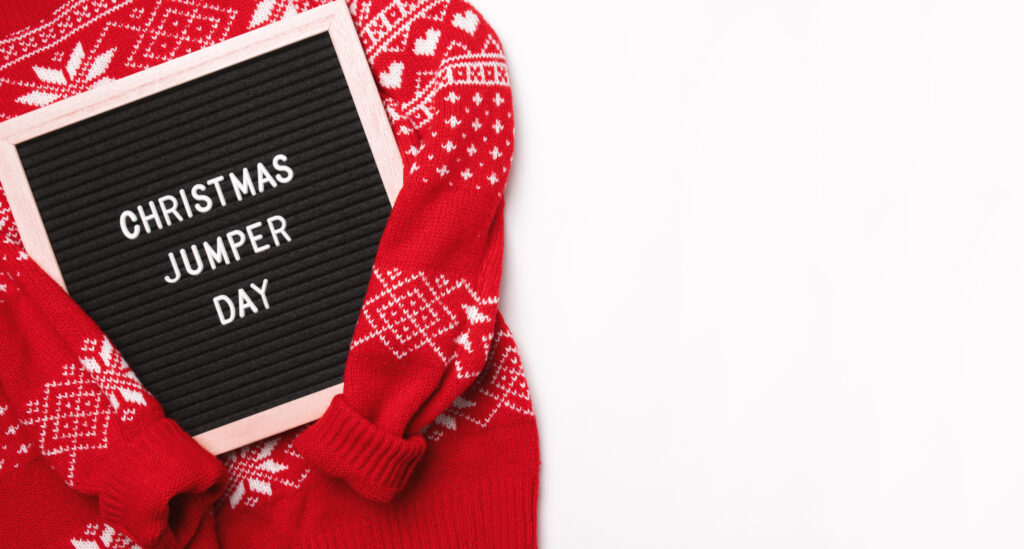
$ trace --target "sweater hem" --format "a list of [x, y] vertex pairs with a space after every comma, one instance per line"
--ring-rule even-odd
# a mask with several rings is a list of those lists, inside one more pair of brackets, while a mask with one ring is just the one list
[[538, 482], [535, 470], [530, 479], [514, 478], [495, 479], [479, 482], [471, 489], [436, 497], [429, 501], [400, 504], [392, 512], [375, 514], [342, 524], [324, 526], [331, 532], [302, 540], [293, 545], [293, 549], [336, 549], [349, 547], [363, 549], [391, 549], [398, 547], [405, 549], [537, 549], [536, 524]]

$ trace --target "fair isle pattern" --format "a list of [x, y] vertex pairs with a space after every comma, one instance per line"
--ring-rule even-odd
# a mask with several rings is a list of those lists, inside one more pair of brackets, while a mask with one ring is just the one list
[[[458, 93], [453, 90], [445, 94], [444, 102], [451, 104], [450, 110], [454, 112], [443, 121], [450, 131], [462, 134], [456, 139], [439, 139], [435, 133], [431, 137], [438, 143], [433, 152], [423, 155], [423, 147], [413, 147], [406, 151], [414, 159], [407, 171], [411, 179], [422, 169], [420, 162], [426, 159], [428, 166], [421, 175], [421, 180], [426, 183], [433, 177], [439, 177], [451, 186], [471, 187], [477, 190], [500, 188], [499, 183], [506, 181], [513, 143], [511, 135], [512, 113], [500, 108], [507, 100], [506, 94], [497, 92], [487, 98], [479, 91]], [[491, 109], [480, 107], [486, 102]]]
[[[394, 0], [379, 9], [374, 10], [375, 1], [357, 0], [350, 3], [352, 13], [359, 29], [368, 60], [372, 64], [376, 62], [382, 53], [402, 54], [409, 48], [409, 39], [414, 23], [430, 21], [439, 26], [444, 24], [451, 0]], [[433, 49], [425, 53], [421, 47], [415, 51], [419, 54], [434, 54]]]
[[[0, 260], [9, 261], [13, 259], [17, 260], [27, 257], [22, 245], [19, 234], [13, 220], [13, 217], [7, 205], [2, 187], [0, 187]], [[9, 277], [13, 277], [16, 273], [4, 271], [0, 271], [0, 282], [5, 283], [4, 276]], [[3, 302], [3, 292], [0, 292], [0, 302]], [[4, 291], [11, 291], [5, 286]]]
[[[0, 304], [4, 303], [7, 297], [12, 295], [21, 290], [17, 283], [16, 279], [20, 276], [22, 264], [31, 260], [26, 252], [19, 243], [6, 244], [0, 241], [0, 261], [7, 262], [0, 271]], [[10, 234], [14, 239], [18, 236], [16, 231], [12, 229]], [[2, 199], [2, 193], [0, 193], [0, 199]]]
[[[430, 276], [423, 272], [406, 273], [397, 268], [382, 270], [374, 268], [372, 284], [361, 313], [361, 322], [365, 323], [350, 346], [354, 349], [371, 341], [377, 341], [389, 350], [396, 358], [402, 359], [418, 349], [428, 348], [445, 364], [454, 363], [460, 353], [471, 353], [486, 346], [474, 334], [473, 326], [485, 326], [492, 321], [497, 308], [498, 298], [479, 296], [465, 280], [452, 281], [444, 275]], [[457, 332], [461, 326], [464, 330]]]
[[[88, 58], [81, 42], [77, 42], [74, 46], [64, 62], [56, 66], [45, 66], [33, 65], [32, 68], [38, 80], [31, 91], [15, 99], [18, 103], [39, 107], [47, 105], [60, 99], [67, 98], [112, 80], [105, 74], [117, 49], [111, 49], [98, 54], [93, 51]], [[0, 81], [0, 83], [10, 84], [11, 82]]]
[[75, 537], [70, 540], [70, 544], [73, 549], [143, 549], [138, 545], [129, 537], [118, 531], [110, 525], [93, 523], [86, 526], [85, 530], [82, 535]]
[[0, 472], [18, 469], [28, 455], [31, 448], [29, 441], [25, 439], [15, 412], [11, 410], [9, 402], [4, 395], [0, 392]]
[[[0, 304], [4, 303], [7, 296], [13, 294], [18, 288], [15, 282], [15, 273], [0, 270]], [[12, 247], [6, 248], [0, 244], [0, 260], [5, 260], [6, 258], [1, 256], [8, 254], [16, 254], [20, 255], [21, 252]]]
[[[393, 115], [400, 120], [410, 119], [418, 127], [428, 123], [439, 110], [435, 105], [435, 101], [440, 91], [450, 87], [469, 86], [508, 88], [510, 84], [508, 72], [503, 53], [497, 40], [492, 36], [487, 38], [482, 47], [474, 49], [459, 41], [452, 42], [444, 52], [444, 60], [439, 70], [420, 73], [416, 74], [416, 90], [411, 100], [392, 108]], [[441, 35], [427, 31], [422, 38], [417, 40], [417, 44], [427, 44], [427, 48]]]
[[[447, 185], [491, 190], [506, 180], [513, 147], [511, 97], [509, 76], [504, 54], [496, 35], [466, 3], [449, 0], [392, 0], [385, 2], [356, 0], [350, 4], [359, 29], [360, 37], [378, 82], [405, 161], [407, 180], [429, 182], [438, 178]], [[439, 117], [442, 123], [427, 129]]]
[[220, 5], [215, 1], [181, 0], [159, 0], [149, 9], [148, 2], [130, 2], [132, 8], [128, 13], [127, 21], [109, 22], [105, 23], [99, 35], [98, 41], [104, 43], [132, 44], [124, 50], [124, 66], [132, 70], [143, 69], [209, 46], [226, 39], [233, 31], [238, 14], [235, 8]]
[[131, 421], [138, 407], [147, 407], [147, 394], [138, 379], [108, 338], [104, 337], [100, 339], [87, 339], [82, 346], [83, 355], [78, 362], [90, 374], [92, 379], [109, 398], [110, 404], [113, 409], [121, 412], [120, 420], [124, 422]]
[[22, 248], [22, 244], [13, 220], [13, 216], [5, 198], [2, 188], [0, 188], [0, 254], [13, 253], [18, 253]]
[[446, 432], [457, 430], [459, 422], [468, 422], [480, 428], [486, 428], [501, 410], [509, 410], [516, 413], [530, 416], [534, 416], [530, 395], [518, 350], [509, 330], [503, 323], [499, 323], [499, 329], [495, 336], [484, 368], [468, 391], [456, 399], [450, 407], [422, 431], [423, 437], [435, 442], [440, 440]]
[[283, 19], [287, 17], [307, 10], [323, 3], [322, 1], [302, 0], [261, 0], [257, 6], [250, 20], [247, 28], [252, 29], [272, 21]]
[[296, 436], [302, 432], [301, 428], [232, 452], [222, 459], [228, 471], [228, 484], [219, 504], [227, 502], [233, 509], [242, 504], [252, 508], [263, 498], [275, 495], [275, 488], [283, 488], [289, 491], [298, 489], [311, 471], [302, 458], [294, 449], [292, 444]]
[[87, 339], [83, 344], [78, 362], [64, 365], [60, 379], [45, 384], [41, 398], [28, 403], [21, 422], [38, 430], [37, 447], [43, 456], [59, 456], [63, 458], [61, 473], [70, 486], [75, 486], [75, 469], [79, 453], [109, 447], [108, 435], [111, 421], [131, 422], [139, 408], [148, 406], [148, 397], [138, 380], [109, 340], [104, 337], [100, 339]]
[[0, 39], [0, 71], [5, 71], [10, 67], [20, 64], [27, 59], [34, 58], [62, 44], [72, 36], [96, 22], [105, 18], [130, 2], [122, 0], [73, 0], [65, 3], [55, 11], [50, 18], [38, 26], [25, 29]]

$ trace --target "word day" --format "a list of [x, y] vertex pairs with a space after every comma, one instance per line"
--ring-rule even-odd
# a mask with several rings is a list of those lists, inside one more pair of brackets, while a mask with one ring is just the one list
[[269, 279], [264, 279], [260, 284], [249, 283], [248, 288], [238, 288], [236, 297], [225, 295], [218, 295], [212, 299], [220, 322], [222, 326], [230, 324], [237, 319], [244, 319], [247, 314], [255, 314], [260, 312], [257, 302], [250, 293], [255, 294], [265, 310], [271, 309], [268, 295]]

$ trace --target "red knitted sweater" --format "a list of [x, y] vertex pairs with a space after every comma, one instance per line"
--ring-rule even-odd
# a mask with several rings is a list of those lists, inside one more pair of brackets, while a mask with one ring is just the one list
[[[516, 346], [497, 308], [503, 246], [503, 193], [512, 152], [513, 122], [507, 71], [499, 41], [480, 15], [462, 0], [350, 0], [349, 5], [403, 154], [405, 181], [385, 231], [346, 365], [345, 392], [315, 424], [216, 458], [205, 452], [164, 414], [93, 321], [23, 252], [5, 201], [0, 193], [0, 506], [0, 548], [65, 547], [78, 548], [191, 547], [535, 548], [538, 454], [536, 425]], [[5, 0], [0, 5], [0, 119], [7, 119], [326, 2], [322, 0]], [[480, 78], [451, 78], [457, 71], [471, 71]]]

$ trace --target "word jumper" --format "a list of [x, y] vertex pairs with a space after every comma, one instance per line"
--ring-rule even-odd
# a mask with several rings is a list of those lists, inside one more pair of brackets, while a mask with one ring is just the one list
[[244, 229], [233, 229], [222, 235], [218, 235], [215, 239], [192, 245], [167, 254], [172, 272], [164, 277], [165, 282], [172, 284], [179, 282], [183, 277], [183, 272], [191, 276], [197, 276], [203, 273], [208, 266], [210, 271], [216, 270], [218, 266], [226, 266], [241, 259], [243, 250], [248, 254], [259, 254], [293, 240], [287, 231], [287, 223], [284, 217], [276, 214], [266, 219], [265, 223], [261, 221], [246, 225]]

